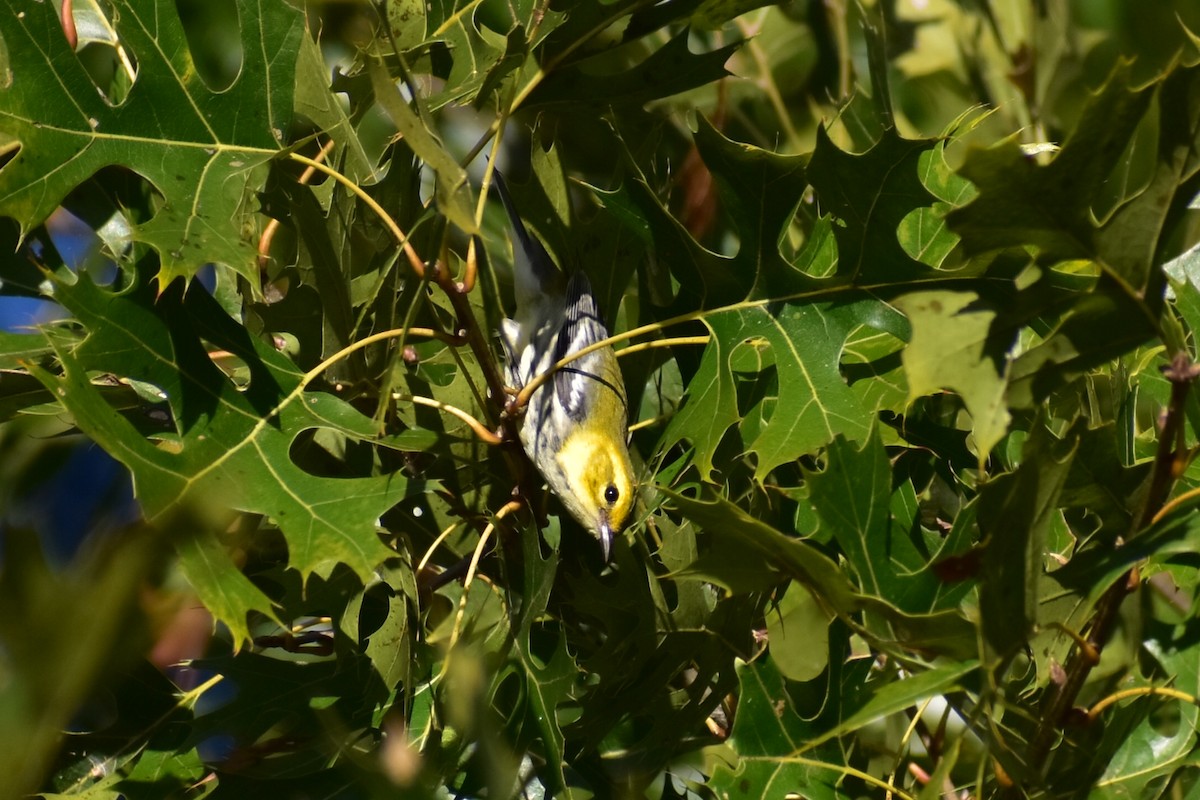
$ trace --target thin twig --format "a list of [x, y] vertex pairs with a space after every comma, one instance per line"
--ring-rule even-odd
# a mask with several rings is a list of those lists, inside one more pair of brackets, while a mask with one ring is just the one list
[[681, 345], [699, 345], [706, 344], [710, 341], [711, 337], [707, 335], [679, 337], [651, 340], [623, 348], [616, 352], [616, 357], [619, 358], [652, 349], [671, 347]]
[[[488, 191], [495, 169], [497, 158], [501, 144], [503, 127], [508, 115], [505, 112], [499, 121], [498, 132], [493, 141], [491, 153], [486, 164], [476, 208], [475, 223], [477, 228], [481, 230], [488, 197]], [[468, 293], [473, 290], [477, 278], [479, 237], [472, 237], [468, 247], [468, 251], [463, 276], [460, 284], [462, 291]]]
[[451, 658], [461, 634], [470, 589], [477, 571], [479, 561], [497, 524], [510, 514], [520, 510], [522, 505], [519, 501], [513, 500], [505, 504], [497, 513], [481, 534], [479, 542], [474, 550], [464, 582], [444, 661], [438, 675], [432, 681], [436, 682], [449, 673]]
[[393, 329], [379, 332], [355, 341], [331, 355], [303, 375], [299, 388], [305, 388], [331, 366], [351, 354], [372, 344], [389, 339], [412, 335], [438, 339], [454, 346], [460, 346], [463, 342], [461, 337], [429, 328], [416, 327]]
[[420, 575], [428, 564], [437, 548], [463, 523], [455, 522], [449, 526], [439, 534], [426, 550], [418, 564], [416, 574]]
[[1195, 488], [1182, 493], [1173, 498], [1167, 503], [1163, 505], [1151, 520], [1151, 524], [1155, 524], [1166, 516], [1186, 503], [1196, 499], [1200, 496], [1200, 488]]
[[916, 800], [913, 796], [892, 784], [870, 774], [844, 764], [837, 764], [793, 755], [778, 757], [778, 763], [801, 765], [854, 777], [866, 783], [891, 793], [901, 800]]
[[1103, 710], [1121, 700], [1138, 696], [1160, 696], [1172, 698], [1195, 705], [1200, 705], [1200, 701], [1194, 696], [1182, 691], [1166, 687], [1140, 687], [1119, 691], [1104, 698], [1092, 706], [1088, 711], [1089, 720], [1095, 720]]
[[498, 369], [494, 353], [489, 343], [485, 338], [471, 308], [468, 294], [452, 278], [441, 260], [434, 265], [434, 279], [450, 300], [460, 328], [459, 332], [466, 340], [477, 360], [497, 411], [503, 408], [504, 400], [506, 396], [505, 385]]
[[[462, 285], [455, 282], [439, 260], [434, 266], [434, 280], [450, 299], [461, 328], [459, 337], [464, 338], [474, 353], [494, 398], [502, 398], [504, 394], [504, 384], [495, 365], [494, 354], [479, 328]], [[370, 208], [387, 227], [403, 250], [415, 274], [420, 278], [425, 277], [425, 265], [412, 246], [408, 237], [395, 221], [375, 200], [353, 181], [339, 171], [317, 161], [289, 152], [288, 157], [295, 161], [308, 165], [328, 175], [344, 185]], [[370, 338], [352, 344], [330, 358], [335, 359], [363, 346], [363, 342], [378, 340]], [[328, 358], [317, 370], [323, 370], [331, 362]], [[390, 332], [375, 335], [385, 337]], [[415, 329], [396, 329], [402, 332]]]
[[[282, 223], [277, 219], [271, 218], [265, 228], [259, 240], [258, 249], [258, 266], [261, 272], [269, 265], [271, 244]], [[314, 160], [322, 164], [336, 145], [336, 141], [331, 138], [321, 147]], [[308, 184], [317, 170], [314, 166], [308, 165], [297, 179], [298, 184], [304, 185]]]
[[287, 153], [290, 159], [309, 166], [326, 174], [346, 187], [369, 207], [389, 229], [404, 251], [414, 272], [419, 277], [424, 277], [425, 265], [413, 248], [408, 237], [394, 220], [374, 199], [352, 180], [337, 170], [315, 160], [293, 153]]
[[393, 393], [393, 399], [399, 401], [405, 401], [439, 410], [456, 417], [468, 425], [479, 439], [490, 445], [498, 445], [503, 441], [501, 437], [489, 430], [478, 420], [468, 413], [454, 406], [423, 396]]

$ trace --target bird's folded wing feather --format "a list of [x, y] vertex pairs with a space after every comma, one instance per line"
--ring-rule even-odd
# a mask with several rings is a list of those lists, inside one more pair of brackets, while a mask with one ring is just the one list
[[[586, 417], [597, 393], [597, 389], [614, 391], [624, 403], [624, 395], [618, 375], [613, 374], [615, 365], [612, 352], [602, 350], [573, 361], [554, 374], [555, 391], [561, 407], [570, 418], [580, 420]], [[588, 279], [584, 273], [578, 272], [568, 281], [563, 326], [555, 346], [554, 363], [571, 354], [608, 337], [608, 333], [600, 316]], [[603, 388], [596, 386], [596, 382], [603, 384]]]

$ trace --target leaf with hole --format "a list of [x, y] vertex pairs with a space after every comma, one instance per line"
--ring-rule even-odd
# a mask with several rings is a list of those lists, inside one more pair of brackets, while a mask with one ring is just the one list
[[71, 191], [103, 168], [115, 165], [131, 168], [150, 181], [163, 198], [156, 215], [136, 228], [134, 236], [158, 249], [162, 262], [157, 282], [162, 289], [178, 277], [188, 279], [207, 263], [223, 263], [256, 284], [256, 254], [244, 233], [257, 228], [255, 192], [263, 186], [269, 161], [279, 152], [292, 119], [296, 56], [305, 28], [302, 12], [284, 3], [237, 2], [243, 60], [238, 77], [220, 92], [210, 88], [196, 69], [175, 4], [169, 0], [116, 0], [112, 6], [116, 33], [123, 48], [136, 62], [136, 78], [123, 102], [114, 106], [107, 102], [66, 42], [56, 7], [50, 3], [11, 4], [0, 13], [0, 33], [6, 46], [11, 80], [0, 91], [0, 132], [20, 142], [19, 152], [0, 171], [0, 215], [17, 219], [24, 233], [43, 222]]

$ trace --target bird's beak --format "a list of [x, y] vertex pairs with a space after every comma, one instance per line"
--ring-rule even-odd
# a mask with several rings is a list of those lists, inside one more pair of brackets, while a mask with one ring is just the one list
[[607, 510], [600, 511], [600, 522], [598, 530], [604, 563], [607, 564], [611, 562], [611, 556], [613, 533]]

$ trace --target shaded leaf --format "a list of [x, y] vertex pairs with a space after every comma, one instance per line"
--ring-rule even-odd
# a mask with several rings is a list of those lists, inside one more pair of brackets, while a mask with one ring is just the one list
[[838, 276], [859, 285], [910, 280], [928, 275], [930, 268], [912, 258], [901, 245], [898, 232], [902, 222], [913, 210], [931, 206], [936, 199], [921, 182], [921, 156], [932, 148], [932, 142], [903, 139], [891, 128], [864, 154], [850, 154], [835, 147], [822, 127], [817, 129], [817, 144], [808, 167], [808, 177], [816, 191], [821, 211], [837, 218], [833, 230], [838, 246]]
[[932, 668], [894, 681], [885, 682], [870, 692], [869, 699], [833, 729], [813, 739], [813, 743], [818, 743], [844, 732], [853, 731], [872, 721], [913, 707], [933, 696], [951, 693], [969, 682], [962, 680], [979, 668], [979, 663], [973, 659]]
[[750, 664], [738, 663], [740, 692], [739, 708], [730, 740], [737, 760], [733, 765], [719, 764], [714, 770], [710, 785], [721, 797], [738, 798], [780, 797], [790, 792], [800, 792], [815, 800], [833, 799], [840, 796], [835, 787], [840, 776], [832, 761], [828, 767], [821, 767], [812, 755], [803, 760], [788, 758], [806, 745], [814, 732], [814, 726], [802, 719], [795, 711], [781, 675], [771, 660], [761, 660]]
[[926, 560], [909, 538], [913, 532], [891, 516], [892, 472], [879, 436], [874, 433], [859, 446], [840, 438], [827, 447], [825, 469], [806, 473], [810, 501], [821, 524], [822, 533], [832, 535], [857, 577], [857, 583], [863, 592], [883, 599], [906, 611], [929, 611], [938, 591], [938, 582], [926, 568]]
[[772, 661], [783, 676], [790, 680], [803, 681], [813, 680], [826, 669], [830, 658], [828, 628], [831, 620], [829, 615], [803, 585], [793, 583], [777, 606], [767, 617], [768, 639]]
[[[565, 739], [559, 720], [560, 708], [568, 699], [579, 675], [579, 670], [567, 647], [566, 637], [558, 636], [547, 657], [544, 646], [534, 640], [538, 620], [546, 611], [558, 563], [557, 552], [552, 550], [549, 558], [541, 558], [538, 536], [524, 536], [523, 542], [526, 595], [523, 599], [515, 631], [515, 661], [520, 670], [531, 722], [536, 729], [546, 753], [546, 762], [552, 774], [553, 786], [570, 794], [563, 770], [565, 758]], [[546, 634], [538, 630], [537, 639], [544, 639]]]
[[696, 146], [721, 190], [718, 194], [722, 205], [736, 226], [739, 242], [738, 250], [726, 269], [748, 288], [753, 282], [753, 296], [784, 296], [818, 285], [809, 276], [798, 270], [783, 257], [780, 245], [808, 185], [806, 169], [809, 160], [803, 156], [786, 156], [729, 139], [716, 129], [707, 118], [701, 117], [695, 137]]
[[1060, 441], [1039, 426], [1025, 445], [1024, 460], [1015, 472], [1000, 476], [983, 486], [978, 513], [979, 526], [986, 539], [986, 555], [983, 560], [980, 596], [980, 612], [984, 636], [995, 653], [1006, 656], [1025, 641], [1038, 619], [1039, 578], [1042, 572], [1041, 556], [1048, 527], [1057, 511], [1057, 501], [1067, 477], [1077, 444], [1077, 438], [1069, 435]]
[[[335, 479], [308, 474], [293, 462], [290, 451], [294, 438], [305, 430], [329, 428], [358, 439], [373, 438], [378, 430], [375, 424], [332, 395], [305, 391], [304, 377], [283, 355], [252, 339], [199, 288], [183, 294], [182, 285], [155, 299], [144, 286], [134, 293], [115, 294], [82, 277], [73, 285], [59, 284], [56, 295], [92, 332], [78, 348], [55, 346], [65, 372], [60, 378], [39, 370], [36, 374], [74, 416], [77, 425], [130, 469], [147, 518], [154, 519], [187, 502], [209, 502], [216, 496], [227, 507], [265, 514], [276, 520], [287, 539], [291, 563], [304, 574], [345, 562], [365, 579], [390, 553], [374, 532], [379, 516], [409, 492], [408, 481], [400, 475]], [[108, 371], [159, 386], [169, 400], [178, 436], [158, 444], [144, 439], [109, 405], [88, 377], [89, 370]], [[204, 338], [238, 356], [250, 367], [250, 387], [243, 392], [214, 364], [202, 346]]]
[[[1147, 786], [1184, 766], [1193, 765], [1200, 711], [1196, 704], [1173, 699], [1161, 700], [1153, 696], [1136, 696], [1128, 703], [1140, 705], [1136, 726], [1131, 730], [1120, 730], [1119, 748], [1105, 764], [1093, 796], [1100, 798], [1115, 798], [1137, 796], [1145, 791]], [[1200, 665], [1195, 647], [1181, 647], [1182, 642], [1150, 640], [1146, 648], [1163, 673], [1170, 676], [1172, 688], [1194, 697], [1200, 696]], [[1154, 680], [1138, 679], [1138, 686], [1154, 685]], [[1120, 712], [1110, 710], [1109, 715], [1114, 716]]]
[[660, 489], [683, 514], [703, 527], [711, 535], [727, 537], [746, 552], [761, 559], [760, 569], [802, 581], [822, 604], [836, 614], [852, 622], [854, 615], [864, 611], [878, 614], [894, 627], [898, 641], [907, 646], [959, 655], [974, 654], [975, 628], [956, 612], [916, 615], [905, 614], [880, 598], [860, 592], [835, 562], [815, 547], [797, 538], [789, 537], [750, 515], [723, 498], [696, 500], [665, 489]]
[[465, 171], [449, 153], [419, 115], [410, 107], [378, 61], [371, 60], [368, 67], [376, 97], [409, 147], [433, 171], [437, 187], [436, 198], [439, 210], [464, 233], [472, 233], [476, 230], [472, 193]]
[[275, 615], [273, 602], [241, 572], [215, 533], [206, 528], [184, 538], [177, 547], [181, 568], [189, 583], [214, 618], [228, 627], [235, 649], [251, 639], [248, 617], [251, 613], [263, 614], [282, 624]]
[[614, 74], [601, 74], [585, 59], [555, 71], [535, 88], [523, 104], [525, 108], [562, 104], [577, 105], [598, 105], [641, 104], [680, 93], [722, 78], [729, 74], [724, 65], [742, 43], [736, 42], [705, 53], [695, 54], [689, 50], [689, 33], [685, 30], [654, 51], [640, 64]]

